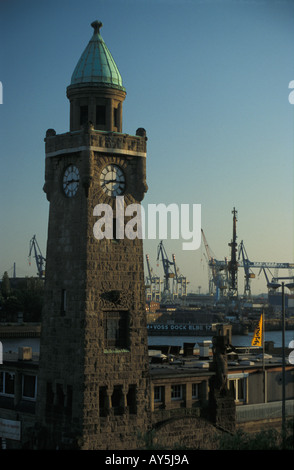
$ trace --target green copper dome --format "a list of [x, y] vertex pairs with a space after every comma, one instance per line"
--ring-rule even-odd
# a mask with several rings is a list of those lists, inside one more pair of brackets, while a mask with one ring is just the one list
[[101, 86], [120, 89], [126, 91], [122, 84], [122, 79], [116, 64], [100, 33], [100, 29], [102, 26], [102, 22], [94, 21], [91, 25], [94, 29], [93, 35], [86, 48], [82, 54], [75, 68], [71, 78], [71, 86], [81, 86], [88, 84]]

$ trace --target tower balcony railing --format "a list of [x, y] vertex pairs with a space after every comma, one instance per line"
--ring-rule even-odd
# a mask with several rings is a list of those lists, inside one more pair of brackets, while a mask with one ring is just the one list
[[140, 156], [146, 156], [146, 134], [144, 130], [138, 129], [136, 136], [120, 133], [103, 131], [93, 129], [90, 125], [81, 130], [60, 134], [56, 134], [54, 129], [48, 129], [44, 140], [46, 147], [46, 156], [54, 156], [61, 152], [67, 151], [67, 153], [81, 150], [86, 147], [98, 151], [108, 150], [111, 149], [115, 153], [134, 154]]

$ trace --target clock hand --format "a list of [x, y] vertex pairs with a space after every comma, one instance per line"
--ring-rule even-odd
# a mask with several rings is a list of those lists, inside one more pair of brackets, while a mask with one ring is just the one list
[[116, 179], [114, 180], [108, 180], [103, 182], [103, 186], [110, 183], [114, 182], [118, 182]]
[[79, 180], [75, 180], [73, 179], [71, 180], [66, 182], [66, 186], [70, 185], [69, 184], [77, 182], [78, 184]]

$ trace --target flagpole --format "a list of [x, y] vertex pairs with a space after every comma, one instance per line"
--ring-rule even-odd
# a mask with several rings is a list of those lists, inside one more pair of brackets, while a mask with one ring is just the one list
[[264, 310], [262, 310], [261, 314], [260, 319], [255, 329], [254, 335], [252, 339], [251, 346], [257, 346], [258, 348], [262, 347], [262, 378], [263, 386], [264, 402], [267, 402], [267, 393], [266, 378], [265, 361], [264, 340]]
[[266, 386], [266, 379], [265, 360], [265, 356], [264, 358], [265, 352], [265, 340], [264, 342], [265, 336], [265, 313], [263, 308], [262, 315], [262, 340], [263, 360], [263, 378], [264, 396], [264, 403], [268, 402], [267, 401]]
[[264, 319], [264, 309], [262, 312], [262, 343], [263, 359], [263, 370], [265, 370], [265, 366], [264, 349], [264, 322], [265, 324]]

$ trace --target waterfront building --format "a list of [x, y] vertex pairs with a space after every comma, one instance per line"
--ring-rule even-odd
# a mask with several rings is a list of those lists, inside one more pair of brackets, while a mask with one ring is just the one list
[[[216, 410], [212, 396], [213, 382], [216, 375], [212, 355], [201, 354], [201, 350], [188, 348], [181, 353], [169, 354], [167, 349], [149, 350], [150, 398], [150, 426], [142, 436], [141, 447], [153, 445], [166, 449], [187, 448], [213, 449], [222, 433], [232, 433], [239, 429], [249, 432], [258, 432], [269, 429], [281, 430], [282, 406], [282, 371], [280, 350], [267, 352], [263, 361], [259, 350], [248, 348], [237, 348], [227, 355], [227, 364], [226, 387], [233, 395], [234, 407], [220, 407]], [[20, 347], [18, 352], [4, 353], [3, 363], [0, 367], [0, 440], [1, 448], [14, 449], [26, 448], [37, 449], [46, 448], [47, 436], [45, 428], [40, 428], [36, 414], [38, 390], [38, 380], [40, 365], [38, 353], [34, 353], [30, 347]], [[125, 415], [134, 411], [135, 400], [130, 401], [126, 407], [117, 408], [110, 399], [107, 406], [99, 409], [100, 425], [102, 430], [115, 421], [118, 425], [125, 422]], [[287, 360], [285, 374], [285, 405], [286, 421], [294, 418], [294, 365]], [[114, 440], [108, 449], [116, 450], [124, 448], [123, 441]], [[64, 436], [63, 441], [59, 443], [59, 448], [71, 448], [71, 441]], [[53, 406], [55, 413], [63, 417], [63, 411], [56, 402]], [[129, 422], [130, 432], [134, 432], [135, 428]]]

